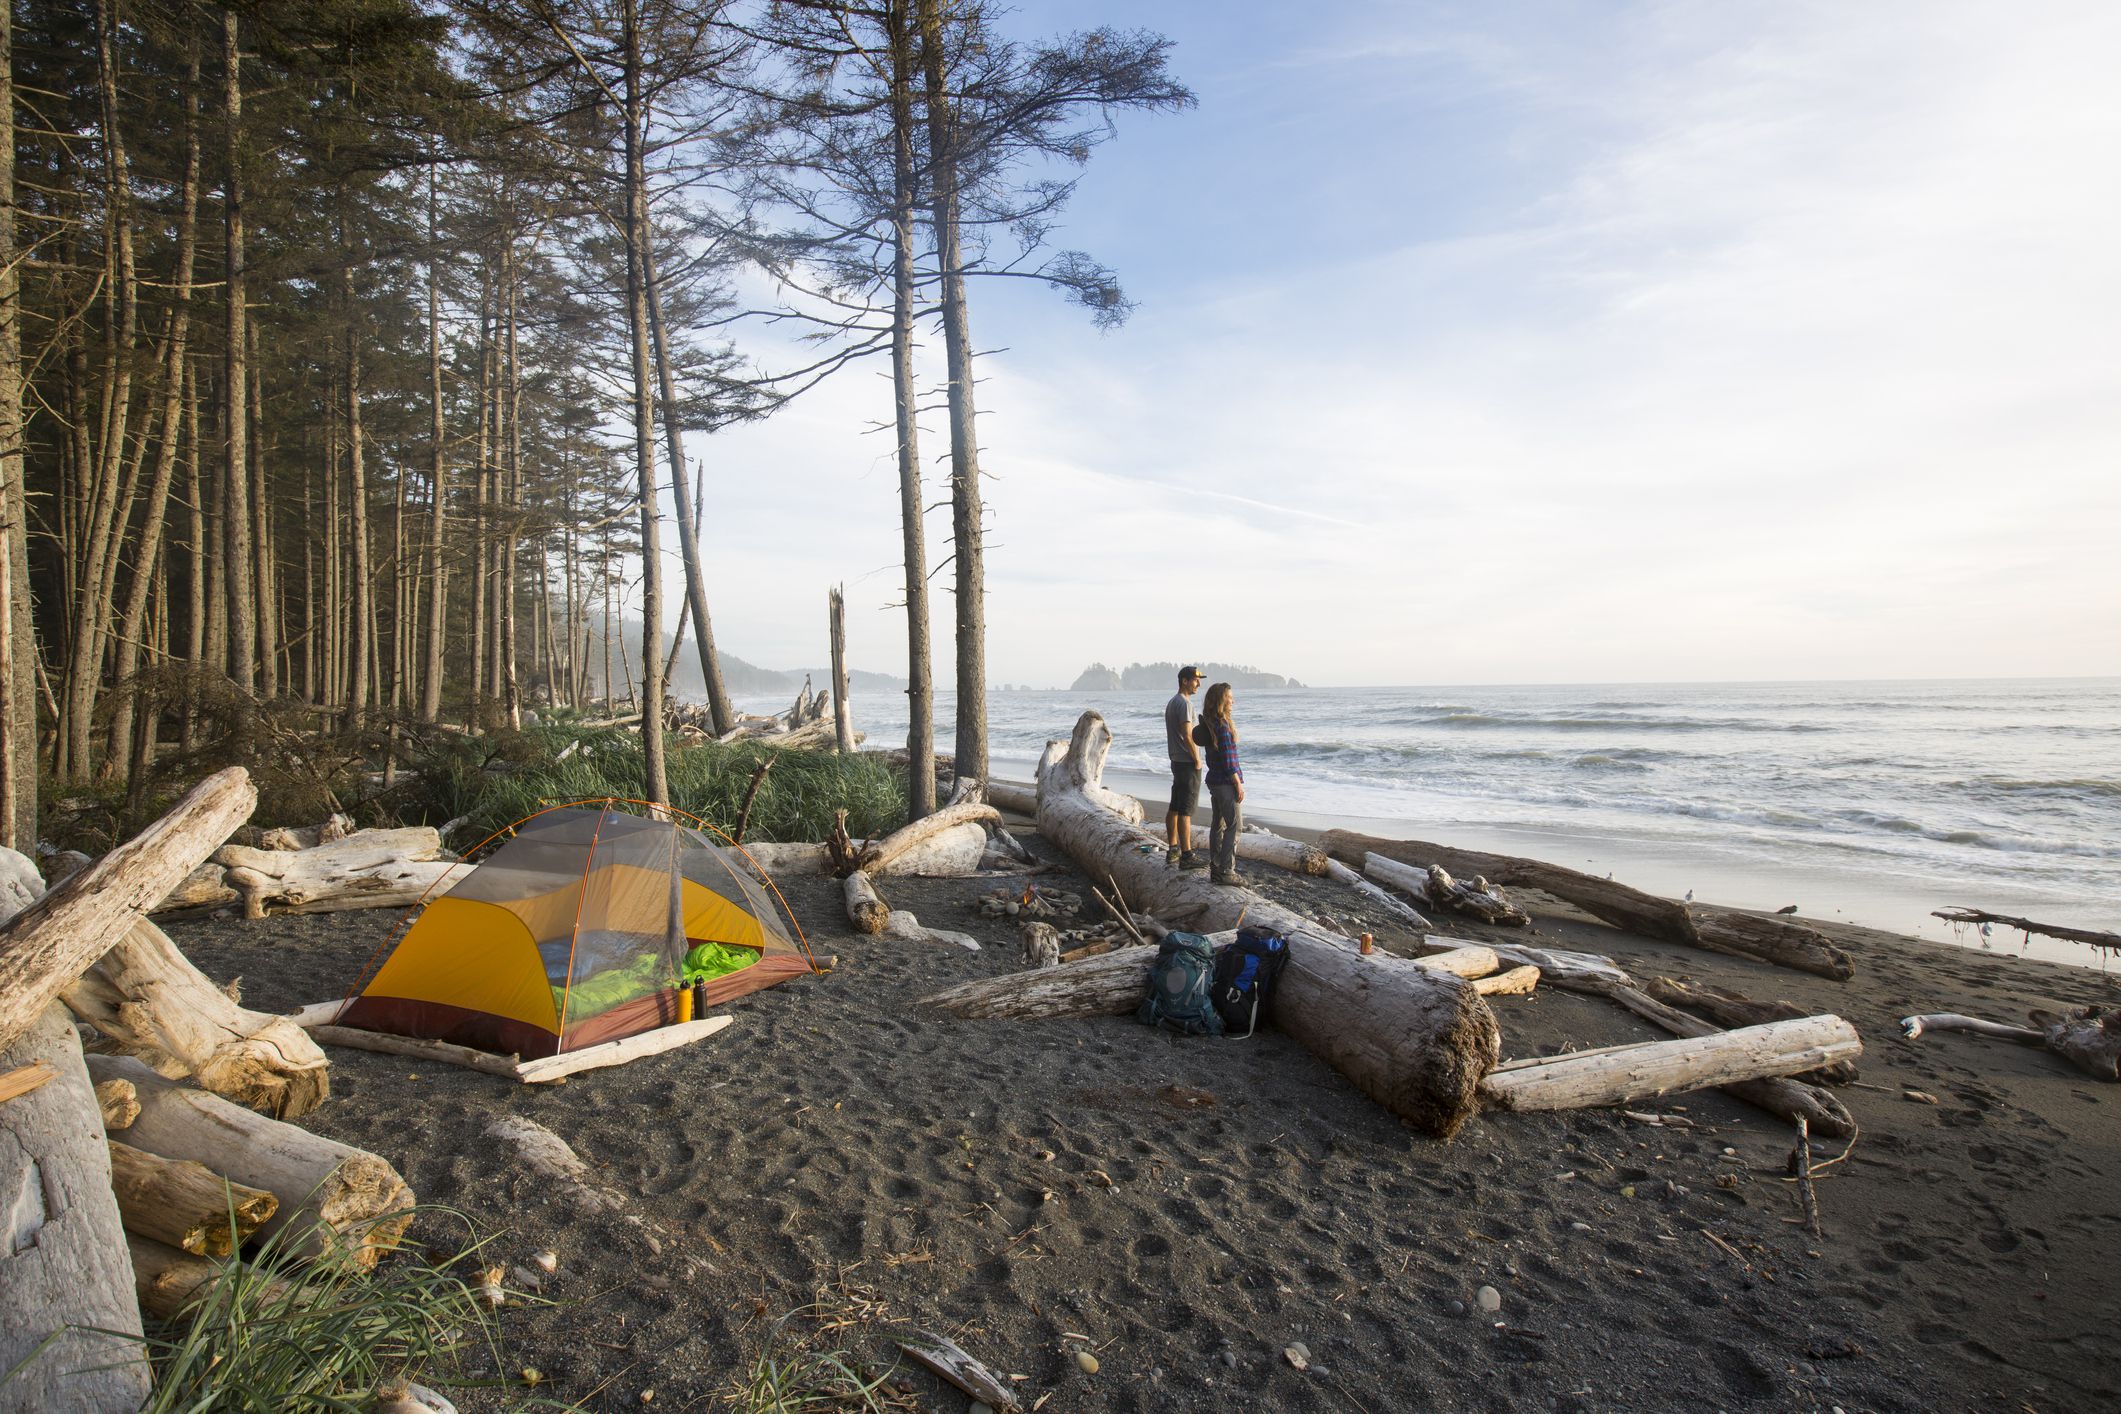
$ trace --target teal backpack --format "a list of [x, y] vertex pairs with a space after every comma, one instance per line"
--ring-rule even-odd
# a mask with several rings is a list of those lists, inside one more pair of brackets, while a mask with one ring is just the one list
[[1212, 983], [1215, 967], [1215, 947], [1206, 937], [1193, 933], [1174, 931], [1165, 935], [1150, 971], [1151, 990], [1136, 1014], [1140, 1022], [1186, 1035], [1220, 1036], [1224, 1031], [1224, 1021], [1212, 1004]]

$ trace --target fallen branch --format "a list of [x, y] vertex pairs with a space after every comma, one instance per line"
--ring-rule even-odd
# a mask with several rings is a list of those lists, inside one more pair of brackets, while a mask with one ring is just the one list
[[2044, 1048], [2070, 1061], [2077, 1069], [2107, 1082], [2121, 1081], [2121, 1007], [2082, 1006], [2061, 1013], [2036, 1009], [2029, 1014], [2032, 1028], [2011, 1026], [1957, 1014], [1929, 1014], [1904, 1017], [1901, 1023], [1907, 1040], [1917, 1039], [1929, 1031], [1965, 1031]]
[[1934, 911], [1931, 916], [1956, 924], [1999, 925], [2025, 933], [2074, 942], [2111, 951], [2121, 952], [2121, 934], [2059, 925], [2044, 924], [2015, 916], [1997, 914], [1977, 909], [1960, 907]]

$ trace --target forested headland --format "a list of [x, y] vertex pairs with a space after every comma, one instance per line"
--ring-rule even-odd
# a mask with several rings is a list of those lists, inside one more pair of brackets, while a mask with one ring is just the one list
[[[933, 808], [929, 580], [954, 594], [958, 762], [985, 774], [983, 555], [971, 316], [983, 278], [1032, 279], [1112, 325], [1129, 309], [1115, 275], [1086, 253], [1051, 248], [1052, 219], [1119, 112], [1187, 107], [1158, 35], [1101, 30], [1027, 42], [1005, 36], [977, 0], [796, 0], [736, 5], [687, 0], [355, 0], [215, 5], [166, 0], [51, 0], [0, 12], [0, 615], [8, 627], [0, 660], [0, 843], [34, 847], [40, 797], [94, 795], [135, 816], [175, 784], [232, 761], [273, 774], [391, 772], [439, 730], [520, 727], [526, 711], [642, 711], [639, 793], [668, 799], [668, 747], [660, 731], [671, 664], [658, 634], [670, 597], [719, 731], [732, 723], [707, 594], [718, 428], [765, 416], [859, 360], [888, 362], [903, 519], [878, 533], [903, 562], [912, 699], [910, 809]], [[948, 505], [948, 543], [928, 545], [921, 512]], [[943, 377], [924, 380], [920, 343], [941, 347]], [[664, 584], [663, 551], [675, 538], [685, 574]]]

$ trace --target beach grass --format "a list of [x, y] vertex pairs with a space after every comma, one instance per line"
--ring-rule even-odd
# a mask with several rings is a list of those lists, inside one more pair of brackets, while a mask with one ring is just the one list
[[[637, 734], [630, 729], [581, 727], [553, 721], [514, 733], [439, 741], [411, 765], [420, 774], [419, 800], [406, 815], [433, 823], [463, 819], [454, 840], [477, 840], [550, 806], [578, 800], [640, 797], [643, 790], [643, 754]], [[761, 764], [774, 761], [752, 805], [745, 836], [749, 840], [820, 840], [830, 832], [836, 811], [845, 809], [849, 833], [859, 837], [885, 834], [905, 822], [908, 806], [903, 775], [881, 756], [778, 749], [756, 743], [688, 744], [673, 741], [666, 761], [671, 805], [725, 831], [734, 831], [746, 794]]]
[[908, 1405], [889, 1384], [891, 1369], [872, 1373], [853, 1351], [831, 1347], [823, 1333], [806, 1334], [797, 1326], [809, 1312], [809, 1307], [788, 1313], [776, 1322], [749, 1367], [739, 1372], [727, 1397], [728, 1406], [744, 1414], [882, 1414]]

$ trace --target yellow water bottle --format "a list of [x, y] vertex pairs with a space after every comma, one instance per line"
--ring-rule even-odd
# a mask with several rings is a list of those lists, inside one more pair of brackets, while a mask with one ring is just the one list
[[677, 1022], [682, 1023], [692, 1021], [694, 1013], [694, 994], [691, 986], [681, 984], [677, 997]]

